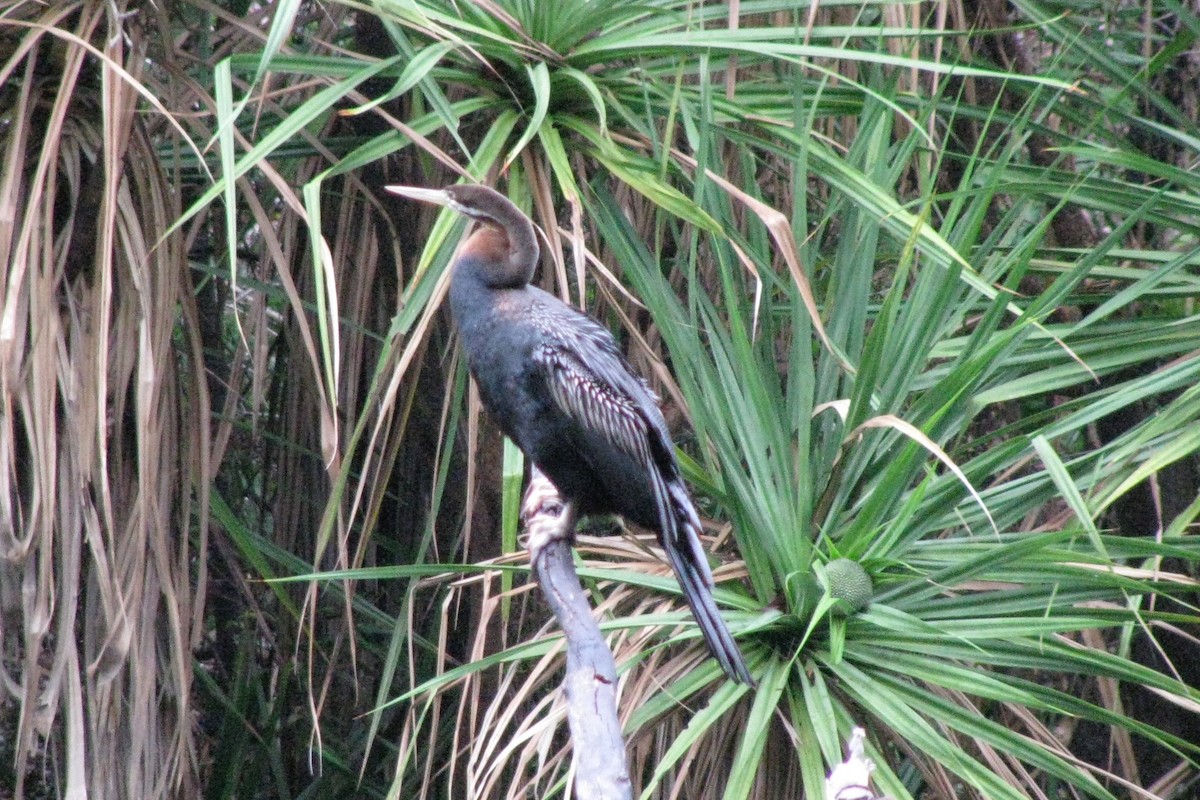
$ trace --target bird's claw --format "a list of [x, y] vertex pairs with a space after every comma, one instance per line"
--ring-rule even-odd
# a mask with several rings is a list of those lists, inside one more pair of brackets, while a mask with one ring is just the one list
[[565, 501], [553, 483], [535, 466], [532, 471], [531, 480], [522, 503], [521, 516], [531, 560], [536, 561], [538, 553], [547, 545], [554, 541], [573, 540], [576, 515], [571, 504]]

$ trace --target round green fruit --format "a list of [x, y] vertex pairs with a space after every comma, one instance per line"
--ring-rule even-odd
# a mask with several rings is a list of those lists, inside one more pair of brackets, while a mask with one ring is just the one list
[[838, 558], [825, 565], [825, 572], [828, 579], [831, 595], [836, 599], [844, 601], [850, 612], [860, 611], [870, 604], [873, 592], [872, 580], [866, 570], [858, 563], [849, 559]]

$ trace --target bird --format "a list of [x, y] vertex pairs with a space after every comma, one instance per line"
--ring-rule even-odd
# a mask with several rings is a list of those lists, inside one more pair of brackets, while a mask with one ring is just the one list
[[700, 541], [701, 521], [683, 480], [664, 418], [649, 385], [633, 371], [607, 327], [531, 283], [540, 255], [534, 224], [512, 201], [488, 186], [460, 183], [441, 189], [387, 185], [388, 191], [413, 199], [445, 206], [479, 223], [460, 249], [452, 267], [449, 294], [452, 318], [483, 404], [498, 426], [553, 483], [570, 508], [568, 518], [613, 513], [656, 534], [710, 650], [732, 681], [753, 686], [754, 680], [713, 599], [713, 575]]

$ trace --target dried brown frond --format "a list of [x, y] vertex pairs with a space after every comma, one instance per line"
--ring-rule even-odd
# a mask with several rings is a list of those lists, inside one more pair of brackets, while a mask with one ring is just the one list
[[15, 724], [16, 797], [44, 762], [66, 796], [188, 797], [199, 793], [198, 753], [191, 718], [192, 655], [202, 631], [208, 458], [207, 406], [182, 236], [164, 235], [179, 213], [179, 197], [163, 173], [141, 115], [145, 49], [128, 35], [122, 3], [26, 5], [0, 20], [0, 35], [15, 46], [3, 50], [3, 164], [0, 188], [0, 262], [5, 264], [0, 321], [0, 510], [0, 653], [4, 698], [0, 725]]
[[[483, 592], [482, 612], [468, 659], [476, 661], [495, 651], [488, 632], [500, 626], [508, 630], [510, 642], [550, 644], [546, 653], [536, 660], [520, 659], [493, 668], [471, 671], [453, 682], [433, 678], [426, 693], [417, 698], [404, 730], [404, 743], [453, 735], [455, 757], [448, 763], [424, 763], [420, 797], [435, 796], [440, 785], [461, 786], [465, 797], [512, 798], [543, 795], [570, 775], [571, 753], [564, 700], [560, 689], [565, 653], [559, 633], [531, 582], [506, 593], [497, 591], [499, 573], [447, 581], [443, 579], [424, 582], [419, 592], [448, 590], [443, 601], [442, 636], [455, 626], [460, 592]], [[701, 639], [695, 638], [686, 646], [662, 644], [674, 631], [639, 627], [614, 629], [607, 634], [618, 665], [626, 665], [617, 702], [623, 725], [650, 699], [672, 691], [672, 686], [709, 657]], [[720, 797], [726, 779], [722, 772], [738, 748], [746, 706], [739, 702], [663, 780], [680, 797]], [[664, 714], [630, 734], [628, 742], [631, 772], [637, 785], [650, 780], [664, 752], [708, 701], [708, 690], [677, 699]], [[577, 549], [585, 565], [666, 577], [671, 572], [652, 535], [612, 537], [581, 536]], [[598, 619], [628, 619], [683, 610], [683, 601], [618, 582], [598, 581], [593, 598]], [[743, 565], [733, 563], [720, 571], [724, 579], [740, 573]], [[495, 562], [525, 563], [523, 552]], [[512, 612], [507, 622], [499, 618], [507, 600]], [[772, 780], [783, 780], [784, 771], [772, 776]], [[459, 666], [447, 661], [443, 671]], [[790, 781], [799, 782], [798, 767]]]

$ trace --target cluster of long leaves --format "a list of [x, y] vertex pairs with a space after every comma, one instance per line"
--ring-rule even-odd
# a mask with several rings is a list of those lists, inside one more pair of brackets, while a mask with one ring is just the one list
[[[915, 765], [931, 787], [1015, 798], [1050, 780], [1104, 798], [1103, 771], [1081, 765], [1046, 721], [1062, 715], [1128, 728], [1193, 759], [1196, 746], [1056, 688], [1048, 675], [1092, 675], [1149, 686], [1189, 707], [1196, 692], [1178, 681], [1078, 639], [1083, 632], [1169, 626], [1188, 618], [1146, 609], [1144, 597], [1191, 585], [1188, 576], [1162, 574], [1160, 558], [1195, 558], [1186, 530], [1198, 511], [1194, 503], [1153, 542], [1114, 537], [1097, 522], [1133, 485], [1197, 451], [1200, 324], [1185, 299], [1195, 296], [1194, 206], [1183, 191], [1193, 180], [1119, 145], [1119, 126], [1151, 124], [1120, 105], [1103, 128], [1088, 117], [1098, 100], [1064, 90], [1081, 77], [1065, 55], [1054, 65], [1060, 80], [1029, 81], [966, 65], [905, 56], [840, 46], [875, 39], [907, 45], [908, 30], [816, 25], [778, 9], [759, 8], [731, 30], [723, 8], [662, 5], [620, 9], [572, 3], [505, 7], [381, 7], [400, 53], [396, 93], [417, 90], [429, 112], [406, 123], [423, 135], [444, 128], [469, 155], [462, 165], [478, 180], [505, 168], [507, 189], [546, 229], [561, 280], [597, 252], [645, 306], [669, 370], [665, 394], [685, 402], [695, 439], [690, 475], [718, 518], [730, 520], [751, 591], [720, 591], [761, 683], [756, 693], [719, 683], [716, 668], [666, 669], [659, 654], [631, 656], [628, 731], [656, 757], [635, 756], [646, 791], [691, 780], [689, 795], [751, 796], [765, 786], [800, 785], [814, 797], [852, 722], [866, 723], [875, 736], [879, 787], [896, 797], [910, 797], [918, 785], [892, 767]], [[534, 769], [554, 708], [533, 702], [551, 674], [537, 668], [496, 702], [529, 699], [534, 721], [490, 714], [472, 770], [476, 788], [560, 786], [566, 761]], [[805, 578], [834, 556], [857, 559], [872, 573], [878, 590], [870, 609], [847, 620], [815, 612]], [[1024, 146], [1051, 112], [1081, 121], [1070, 164], [1032, 164]], [[1105, 223], [1087, 252], [1055, 250], [1046, 241], [1055, 212], [1083, 207]], [[1154, 417], [1099, 445], [1088, 436], [1089, 424], [1150, 397], [1158, 404]], [[963, 81], [1008, 79], [1009, 102], [983, 108], [968, 104]], [[444, 273], [454, 240], [446, 217], [430, 234], [430, 281]], [[1181, 232], [1167, 247], [1133, 249], [1131, 231], [1149, 222]], [[962, 153], [930, 135], [966, 121], [976, 127], [976, 146]], [[793, 736], [794, 759], [765, 757], [776, 718]], [[680, 640], [680, 615], [621, 617], [614, 626], [662, 624]], [[394, 133], [349, 156], [345, 168], [407, 142]], [[412, 693], [438, 692], [493, 661], [450, 672]], [[648, 590], [659, 581], [601, 569], [592, 574]], [[687, 728], [670, 727], [683, 697], [700, 704]], [[1165, 182], [1145, 189], [1122, 177], [1134, 165]], [[483, 119], [488, 131], [469, 145], [457, 136]], [[553, 195], [570, 211], [569, 229], [559, 232]], [[746, 724], [732, 737], [723, 724], [733, 709]], [[856, 81], [828, 80], [854, 58]], [[1054, 321], [1064, 305], [1084, 308], [1073, 322]], [[663, 685], [638, 678], [640, 669], [676, 678]], [[657, 724], [671, 731], [670, 744], [644, 733]], [[937, 176], [952, 165], [959, 180], [947, 189]], [[1020, 291], [1031, 276], [1045, 288], [1029, 298]], [[716, 766], [695, 766], [706, 745]], [[916, 83], [900, 79], [904, 66], [920, 73]], [[601, 271], [601, 295], [618, 292]], [[401, 773], [393, 793], [413, 791]], [[508, 736], [528, 746], [499, 747]]]
[[[307, 180], [301, 195], [313, 242], [314, 329], [304, 339], [318, 391], [319, 446], [332, 484], [317, 551], [372, 527], [404, 437], [415, 382], [462, 223], [438, 216], [377, 358], [346, 379], [347, 306], [337, 253], [321, 236], [331, 182], [383, 158], [427, 165], [426, 181], [497, 180], [547, 233], [547, 282], [624, 329], [631, 353], [690, 422], [683, 462], [709, 517], [732, 528], [742, 583], [722, 582], [718, 595], [761, 684], [754, 692], [724, 683], [701, 647], [656, 559], [616, 545], [595, 545], [587, 562], [628, 676], [626, 720], [637, 782], [647, 795], [816, 796], [853, 723], [869, 728], [878, 788], [899, 799], [927, 787], [945, 795], [1020, 798], [1055, 783], [1105, 799], [1120, 778], [1075, 759], [1054, 728], [1064, 718], [1092, 720], [1144, 736], [1195, 762], [1196, 746], [1061, 688], [1060, 675], [1130, 681], [1194, 708], [1196, 690], [1108, 645], [1194, 618], [1154, 609], [1147, 597], [1187, 593], [1193, 578], [1158, 569], [1162, 559], [1195, 560], [1193, 502], [1152, 541], [1111, 535], [1104, 513], [1141, 482], [1200, 451], [1195, 176], [1131, 148], [1126, 131], [1149, 132], [1194, 158], [1195, 122], [1174, 114], [1171, 127], [1139, 114], [1169, 107], [1147, 80], [1169, 62], [1128, 67], [1126, 31], [1102, 54], [1053, 10], [1022, 3], [1020, 11], [1052, 54], [1041, 78], [1006, 72], [970, 57], [970, 41], [876, 3], [816, 12], [786, 4], [600, 4], [569, 2], [376, 4], [392, 58], [283, 53], [297, 6], [282, 4], [263, 52], [220, 62], [215, 96], [223, 178], [187, 212], [226, 198], [228, 241], [238, 241], [239, 181], [338, 111], [384, 115], [394, 100], [409, 112], [378, 137], [346, 143], [346, 155]], [[477, 794], [564, 793], [569, 765], [552, 696], [556, 650], [550, 634], [433, 677], [401, 662], [405, 650], [435, 651], [402, 614], [389, 638], [361, 636], [383, 663], [376, 702], [409, 713], [391, 794], [436, 796], [445, 781], [464, 781]], [[832, 558], [859, 560], [877, 584], [871, 607], [844, 619], [807, 590]], [[448, 485], [456, 436], [474, 437], [462, 367], [447, 357], [443, 450], [431, 483], [431, 519]], [[250, 92], [268, 72], [329, 83], [266, 121], [240, 112], [233, 80]], [[1082, 209], [1100, 231], [1088, 249], [1054, 248], [1049, 237], [1056, 213]], [[433, 573], [433, 524], [409, 565], [339, 575], [412, 580]], [[1092, 423], [1146, 401], [1155, 413], [1107, 442], [1091, 437]], [[272, 577], [297, 565], [241, 531], [242, 550]], [[1030, 158], [1030, 137], [1050, 138], [1062, 156], [1050, 164]], [[355, 601], [374, 634], [383, 617], [363, 600]], [[505, 486], [515, 496], [521, 471], [511, 456]], [[287, 286], [298, 319], [308, 310]]]
[[149, 71], [143, 51], [128, 46], [111, 6], [67, 2], [45, 5], [7, 4], [0, 16], [0, 385], [0, 796], [162, 796], [164, 786], [184, 797], [200, 792], [193, 721], [193, 651], [205, 635], [204, 592], [196, 588], [207, 567], [207, 490], [203, 471], [211, 427], [191, 298], [184, 238], [167, 232], [181, 207], [141, 120], [148, 106], [156, 118], [166, 109], [143, 85]]

